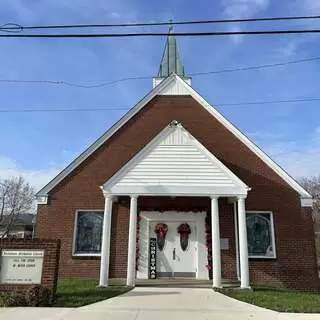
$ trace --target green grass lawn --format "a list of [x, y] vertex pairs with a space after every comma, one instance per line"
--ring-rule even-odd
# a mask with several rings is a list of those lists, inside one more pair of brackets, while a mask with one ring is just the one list
[[127, 287], [123, 286], [111, 286], [107, 288], [101, 288], [97, 287], [98, 282], [94, 280], [88, 280], [72, 279], [68, 280], [64, 279], [65, 280], [59, 280], [57, 290], [56, 298], [53, 307], [78, 307], [93, 303], [113, 297], [121, 294], [131, 290]]
[[309, 313], [320, 313], [320, 293], [312, 293], [295, 291], [284, 289], [271, 288], [259, 286], [255, 287], [254, 286], [252, 291], [248, 290], [223, 290], [222, 293], [227, 295], [233, 298], [258, 306], [277, 311], [286, 312]]

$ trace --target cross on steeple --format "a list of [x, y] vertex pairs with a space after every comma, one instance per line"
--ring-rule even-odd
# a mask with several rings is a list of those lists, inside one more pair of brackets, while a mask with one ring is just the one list
[[172, 22], [173, 22], [171, 18], [169, 22], [170, 22], [169, 31], [169, 33], [172, 33], [173, 31], [173, 27], [174, 27]]
[[180, 58], [180, 57], [175, 37], [176, 36], [172, 35], [173, 31], [173, 25], [170, 25], [167, 39], [159, 70], [158, 75], [158, 77], [163, 78], [167, 78], [170, 74], [175, 73], [181, 77], [185, 77], [184, 67]]

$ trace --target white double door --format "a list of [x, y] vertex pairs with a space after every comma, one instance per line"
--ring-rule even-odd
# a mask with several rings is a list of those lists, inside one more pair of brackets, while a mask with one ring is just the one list
[[[189, 227], [190, 225], [191, 232], [188, 237], [188, 244], [187, 248], [183, 251], [180, 241], [180, 235], [178, 232], [178, 228], [183, 222], [162, 222], [167, 224], [168, 228], [163, 249], [161, 251], [157, 245], [156, 260], [156, 269], [158, 277], [196, 277], [196, 267], [197, 263], [196, 259], [197, 255], [196, 256], [197, 245], [196, 240], [197, 238], [196, 233], [197, 231], [195, 222], [188, 222]], [[155, 226], [158, 223], [154, 223], [152, 227], [153, 231]], [[155, 238], [156, 236], [155, 232], [154, 234]]]

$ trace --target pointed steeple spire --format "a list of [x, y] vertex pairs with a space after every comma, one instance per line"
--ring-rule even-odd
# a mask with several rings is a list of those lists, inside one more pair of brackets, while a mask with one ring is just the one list
[[173, 25], [170, 25], [167, 39], [159, 70], [158, 75], [158, 77], [163, 78], [167, 78], [170, 74], [175, 73], [181, 77], [185, 77], [184, 67], [180, 58], [180, 57], [175, 37], [176, 36], [172, 35], [173, 31]]

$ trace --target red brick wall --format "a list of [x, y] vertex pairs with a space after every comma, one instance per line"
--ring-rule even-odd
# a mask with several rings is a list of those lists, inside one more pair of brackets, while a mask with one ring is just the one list
[[[42, 277], [41, 284], [47, 287], [51, 290], [53, 295], [55, 294], [57, 285], [59, 264], [60, 248], [60, 240], [36, 239], [31, 240], [25, 239], [0, 239], [0, 255], [2, 250], [44, 250], [43, 266], [42, 273]], [[19, 285], [3, 284], [0, 283], [0, 291], [13, 291], [17, 290], [20, 291], [24, 290], [33, 285], [24, 284]]]
[[[187, 130], [252, 189], [249, 193], [246, 202], [247, 210], [266, 210], [274, 212], [276, 239], [278, 257], [275, 261], [255, 262], [251, 263], [252, 278], [261, 281], [275, 279], [286, 285], [301, 287], [301, 282], [295, 279], [295, 275], [290, 275], [290, 281], [286, 280], [289, 273], [285, 271], [293, 267], [290, 261], [292, 252], [289, 245], [296, 240], [302, 248], [306, 243], [309, 247], [295, 253], [297, 275], [306, 270], [304, 262], [311, 266], [315, 266], [315, 259], [313, 247], [314, 239], [310, 226], [311, 215], [302, 214], [298, 195], [281, 178], [194, 100], [189, 96], [157, 96], [115, 134], [102, 146], [50, 192], [48, 205], [40, 205], [38, 211], [37, 236], [61, 238], [61, 265], [60, 274], [64, 277], [72, 276], [79, 277], [97, 278], [99, 267], [98, 259], [81, 259], [72, 257], [72, 241], [74, 222], [75, 209], [104, 209], [104, 200], [99, 186], [106, 181], [165, 127], [173, 120], [180, 121]], [[124, 276], [126, 265], [127, 245], [128, 211], [122, 204], [115, 207], [112, 229], [112, 239], [117, 239], [112, 244], [111, 276], [120, 277]], [[234, 275], [234, 267], [230, 261], [235, 247], [232, 239], [230, 254], [223, 253], [223, 263], [229, 266], [224, 269], [227, 275]], [[310, 284], [317, 284], [316, 268], [310, 267]], [[230, 234], [233, 223], [233, 217], [222, 217], [231, 225], [220, 232]], [[268, 269], [268, 273], [263, 273], [263, 269]]]
[[289, 214], [286, 219], [275, 211], [274, 217], [277, 258], [270, 261], [266, 259], [264, 260], [251, 259], [250, 264], [250, 279], [258, 283], [272, 284], [281, 286], [306, 290], [320, 290], [320, 282], [316, 272], [317, 268], [315, 256], [315, 242], [312, 236], [313, 227], [311, 215], [311, 208], [304, 208], [296, 212], [292, 209], [287, 212], [292, 212], [292, 222], [291, 224]]
[[115, 209], [113, 213], [111, 238], [110, 259], [110, 276], [114, 278], [126, 278], [127, 274], [127, 268], [128, 246], [129, 224], [129, 209], [128, 202], [123, 202], [115, 204]]
[[[219, 200], [219, 210], [220, 232], [220, 238], [225, 238], [229, 239], [229, 250], [221, 250], [222, 277], [224, 279], [233, 280], [237, 280], [236, 261], [236, 253], [235, 232], [235, 228], [234, 213], [233, 204], [228, 204], [226, 198], [222, 198], [224, 199]], [[213, 268], [214, 266], [214, 260], [213, 262]]]

